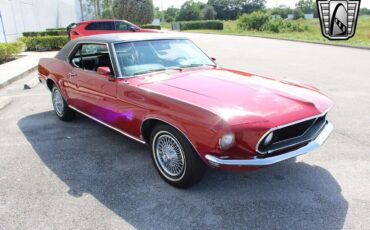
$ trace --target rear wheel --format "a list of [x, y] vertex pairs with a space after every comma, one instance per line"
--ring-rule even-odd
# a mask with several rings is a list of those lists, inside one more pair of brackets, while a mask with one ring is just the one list
[[163, 179], [168, 183], [174, 186], [182, 188], [190, 187], [200, 181], [204, 174], [206, 167], [188, 140], [179, 131], [172, 127], [164, 124], [156, 126], [152, 132], [151, 138], [152, 154], [153, 160], [157, 170]]
[[55, 86], [53, 86], [52, 91], [52, 101], [54, 109], [55, 112], [59, 119], [63, 121], [69, 121], [73, 119], [75, 115], [75, 111], [69, 108], [61, 93], [57, 87]]

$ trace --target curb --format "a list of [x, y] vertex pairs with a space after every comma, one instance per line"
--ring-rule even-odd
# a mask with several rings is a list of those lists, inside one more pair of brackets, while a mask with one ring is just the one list
[[27, 70], [22, 73], [15, 76], [2, 83], [0, 83], [0, 89], [4, 88], [14, 82], [21, 79], [22, 78], [26, 76], [36, 70], [37, 70], [37, 65]]
[[356, 46], [347, 45], [343, 44], [338, 44], [326, 43], [314, 41], [298, 40], [286, 38], [278, 38], [268, 37], [253, 35], [243, 35], [239, 34], [223, 33], [223, 34], [204, 32], [190, 32], [180, 31], [183, 32], [187, 33], [206, 34], [218, 35], [235, 36], [246, 37], [261, 38], [265, 39], [278, 40], [296, 42], [305, 43], [321, 45], [332, 46], [340, 47], [345, 48], [350, 48], [364, 50], [370, 50], [370, 47]]

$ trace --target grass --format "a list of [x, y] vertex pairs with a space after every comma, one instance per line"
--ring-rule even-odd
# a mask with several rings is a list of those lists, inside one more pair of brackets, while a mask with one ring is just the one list
[[308, 30], [304, 32], [297, 32], [275, 33], [260, 31], [254, 31], [240, 30], [237, 26], [237, 21], [224, 21], [224, 30], [191, 30], [186, 32], [208, 33], [221, 34], [244, 35], [248, 35], [265, 37], [276, 38], [289, 39], [303, 41], [308, 41], [324, 43], [333, 44], [341, 44], [360, 47], [370, 47], [370, 16], [362, 16], [359, 17], [355, 36], [349, 40], [345, 41], [332, 41], [324, 38], [321, 32], [320, 24], [319, 19], [303, 19], [296, 21], [303, 25], [303, 26], [307, 25]]

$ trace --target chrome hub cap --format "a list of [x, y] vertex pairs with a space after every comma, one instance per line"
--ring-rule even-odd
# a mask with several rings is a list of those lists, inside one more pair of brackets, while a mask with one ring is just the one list
[[64, 106], [64, 104], [62, 96], [60, 92], [58, 91], [60, 90], [55, 90], [53, 93], [53, 101], [54, 107], [56, 111], [59, 115], [63, 114]]
[[185, 162], [184, 154], [180, 144], [175, 138], [167, 134], [163, 134], [157, 138], [156, 142], [155, 147], [156, 152], [155, 152], [157, 160], [161, 168], [169, 175], [173, 177], [177, 177], [181, 175], [184, 170]]

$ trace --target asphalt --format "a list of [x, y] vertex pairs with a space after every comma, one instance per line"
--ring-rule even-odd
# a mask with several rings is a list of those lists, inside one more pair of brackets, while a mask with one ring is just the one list
[[209, 169], [201, 183], [187, 190], [176, 189], [166, 184], [155, 171], [151, 161], [149, 148], [133, 141], [81, 115], [72, 122], [66, 123], [58, 120], [52, 110], [50, 94], [43, 86], [39, 85], [29, 90], [23, 90], [23, 85], [35, 77], [35, 73], [0, 90], [0, 229], [198, 229], [370, 229], [370, 160], [369, 156], [370, 144], [370, 75], [370, 51], [257, 38], [216, 35], [187, 34], [222, 66], [244, 70], [260, 75], [295, 80], [315, 85], [335, 101], [336, 105], [330, 113], [329, 119], [335, 126], [335, 130], [328, 141], [319, 150], [259, 171], [247, 172], [237, 172]]

